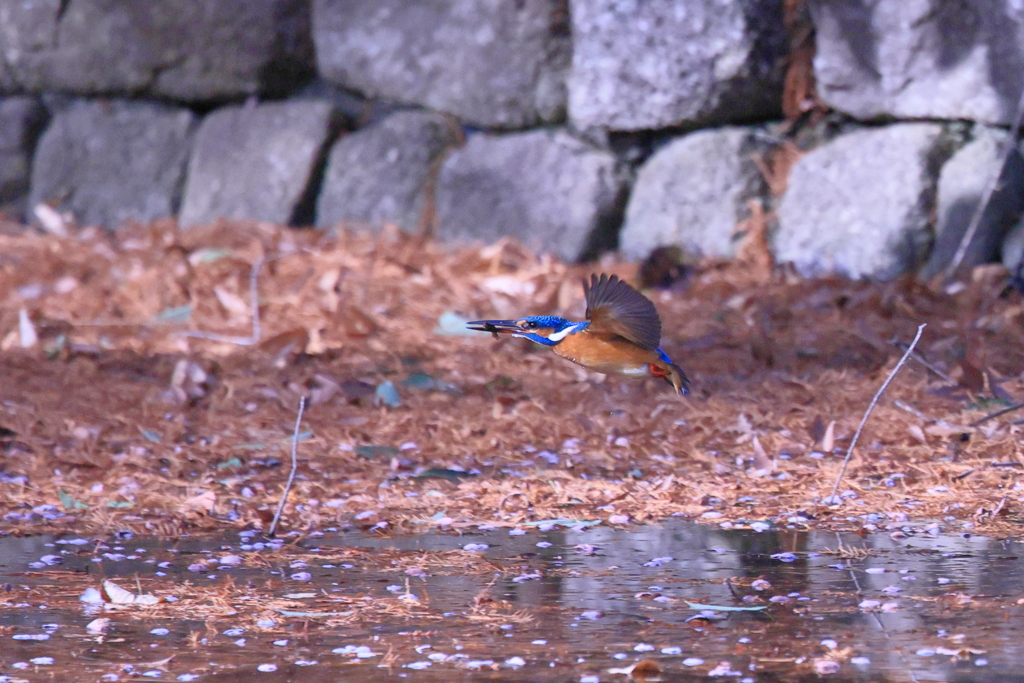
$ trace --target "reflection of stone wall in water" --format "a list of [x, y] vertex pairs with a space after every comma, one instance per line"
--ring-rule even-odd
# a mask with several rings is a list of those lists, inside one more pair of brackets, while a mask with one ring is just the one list
[[[570, 549], [581, 543], [598, 547], [597, 554], [580, 559], [571, 555], [568, 565], [587, 570], [561, 580], [556, 601], [581, 613], [600, 612], [597, 629], [620, 634], [625, 642], [633, 642], [647, 625], [644, 606], [656, 597], [667, 598], [681, 620], [696, 613], [687, 609], [686, 602], [726, 606], [753, 605], [736, 600], [743, 595], [788, 597], [787, 607], [800, 612], [801, 619], [824, 621], [850, 637], [860, 652], [870, 652], [873, 665], [883, 670], [905, 671], [906, 657], [891, 646], [891, 639], [908, 634], [938, 638], [939, 629], [948, 628], [950, 636], [965, 629], [938, 622], [918, 602], [906, 596], [932, 592], [945, 595], [954, 584], [967, 595], [1013, 595], [1019, 588], [1019, 568], [1007, 566], [1003, 572], [987, 571], [996, 557], [1019, 565], [1018, 553], [990, 539], [973, 535], [929, 534], [916, 525], [908, 537], [899, 541], [879, 532], [860, 538], [828, 532], [805, 532], [783, 529], [757, 534], [745, 529], [732, 531], [670, 520], [659, 527], [640, 527], [627, 533], [603, 526], [549, 535], [549, 539]], [[710, 632], [705, 637], [734, 638], [738, 622], [757, 617], [719, 613], [718, 620], [690, 625]], [[702, 636], [689, 629], [680, 631], [677, 644], [699, 655]], [[861, 598], [895, 603], [899, 608], [881, 614], [856, 608]], [[869, 550], [868, 557], [845, 560], [834, 554], [839, 545]], [[900, 529], [904, 523], [889, 524], [900, 516], [896, 512], [888, 520], [885, 515], [871, 515], [883, 529]], [[841, 610], [822, 604], [842, 593], [847, 595]], [[749, 585], [756, 578], [766, 579], [771, 586], [760, 593]], [[655, 623], [665, 618], [655, 611], [650, 616]], [[775, 621], [786, 618], [777, 611], [768, 619]], [[732, 579], [738, 587], [731, 591], [725, 580]], [[796, 558], [778, 559], [784, 553], [796, 553]], [[884, 619], [884, 630], [878, 628], [878, 618]]]
[[[990, 177], [996, 173], [1024, 81], [1024, 6], [987, 0], [802, 0], [630, 0], [165, 0], [159, 3], [113, 3], [106, 0], [0, 0], [0, 168], [0, 200], [14, 216], [46, 201], [84, 224], [108, 225], [178, 214], [185, 226], [231, 217], [327, 228], [343, 222], [374, 231], [387, 222], [409, 232], [427, 230], [452, 243], [509, 236], [572, 260], [616, 246], [635, 259], [660, 246], [678, 246], [692, 256], [730, 257], [736, 251], [736, 226], [749, 217], [752, 200], [768, 210], [770, 242], [776, 256], [804, 273], [883, 277], [918, 269], [930, 278], [949, 264]], [[1021, 213], [1024, 160], [1014, 151], [967, 255], [967, 264], [994, 260]]]

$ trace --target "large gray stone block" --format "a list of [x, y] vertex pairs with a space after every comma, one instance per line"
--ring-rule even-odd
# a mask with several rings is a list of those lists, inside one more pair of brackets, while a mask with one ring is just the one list
[[294, 88], [314, 72], [309, 0], [0, 0], [0, 86], [7, 90], [38, 92], [55, 90], [83, 94], [143, 94], [189, 101], [215, 100], [264, 93], [282, 93]]
[[330, 103], [311, 101], [289, 101], [251, 106], [228, 106], [215, 111], [203, 120], [197, 133], [193, 152], [189, 161], [186, 187], [179, 222], [182, 228], [208, 223], [220, 218], [258, 220], [278, 224], [311, 221], [311, 212], [311, 184], [336, 129], [335, 110]]
[[617, 130], [653, 129], [681, 125], [691, 126], [777, 116], [781, 113], [782, 70], [786, 41], [780, 0], [571, 0], [574, 48], [569, 86], [569, 116], [580, 128], [601, 127]]
[[49, 116], [39, 100], [29, 97], [13, 97], [0, 100], [0, 203], [6, 204], [25, 198], [29, 190], [32, 158], [38, 138]]
[[679, 246], [690, 254], [729, 257], [736, 251], [733, 236], [736, 225], [749, 215], [747, 200], [765, 193], [765, 181], [751, 158], [759, 147], [751, 130], [740, 128], [725, 128], [693, 133], [674, 140], [659, 150], [641, 166], [627, 206], [625, 222], [620, 237], [620, 247], [629, 258], [642, 259], [659, 246]]
[[571, 50], [564, 0], [362, 0], [314, 0], [314, 36], [320, 73], [327, 79], [374, 97], [414, 103], [450, 113], [471, 124], [487, 128], [516, 128], [563, 119], [565, 108], [565, 81]]
[[[1002, 161], [1007, 135], [1005, 131], [980, 126], [975, 132], [974, 139], [956, 152], [942, 168], [939, 176], [937, 198], [936, 243], [922, 274], [928, 279], [941, 272], [951, 263], [985, 190]], [[1003, 239], [1024, 210], [1024, 162], [1018, 150], [1014, 147], [981, 218], [978, 228], [959, 266], [967, 268], [996, 259]]]
[[886, 117], [968, 119], [991, 123], [1009, 123], [1021, 92], [1024, 69], [1024, 7], [1020, 3], [985, 0], [812, 0], [810, 7], [816, 30], [817, 50], [814, 62], [819, 96], [830, 105], [857, 118], [870, 119]]
[[436, 197], [439, 237], [450, 242], [480, 241], [493, 242], [505, 236], [511, 236], [540, 251], [554, 253], [568, 260], [578, 259], [614, 242], [614, 231], [621, 216], [624, 183], [613, 155], [590, 147], [562, 131], [543, 130], [533, 132], [496, 136], [481, 134], [471, 136], [465, 146], [451, 154], [444, 162], [437, 182]]
[[427, 197], [438, 169], [439, 158], [448, 150], [460, 142], [461, 132], [457, 124], [446, 116], [435, 113], [407, 111], [395, 113], [377, 124], [345, 136], [337, 141], [329, 154], [326, 172], [318, 200], [316, 224], [321, 227], [329, 227], [343, 222], [358, 223], [373, 227], [391, 223], [408, 232], [413, 232], [430, 224], [430, 217], [424, 214], [428, 207]]
[[1019, 286], [1024, 284], [1024, 272], [1022, 272], [1022, 264], [1024, 264], [1024, 221], [1019, 221], [1008, 232], [1000, 246], [1000, 255], [1002, 263], [1010, 271], [1011, 275]]
[[194, 132], [195, 116], [186, 109], [147, 103], [116, 101], [78, 101], [56, 114], [38, 143], [32, 169], [30, 205], [47, 202], [73, 212], [80, 224], [116, 227], [128, 219], [144, 222], [174, 214], [178, 207], [184, 174]]
[[807, 154], [793, 166], [786, 191], [777, 209], [778, 229], [774, 242], [776, 258], [785, 262], [792, 262], [803, 275], [813, 276], [834, 272], [854, 278], [865, 276], [886, 279], [918, 266], [926, 257], [932, 242], [931, 220], [938, 167], [946, 153], [943, 128], [938, 124], [908, 123], [846, 133]]

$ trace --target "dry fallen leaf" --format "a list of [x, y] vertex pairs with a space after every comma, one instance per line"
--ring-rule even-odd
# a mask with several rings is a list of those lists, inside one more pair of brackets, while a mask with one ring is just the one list
[[920, 443], [927, 444], [927, 439], [924, 432], [920, 426], [916, 424], [912, 424], [908, 426], [908, 431], [913, 438]]
[[19, 311], [19, 341], [20, 347], [26, 349], [34, 347], [38, 341], [38, 336], [35, 326], [30, 318], [26, 309], [22, 308]]
[[111, 622], [110, 618], [97, 618], [88, 623], [86, 627], [87, 632], [92, 635], [98, 635], [107, 631]]
[[632, 665], [625, 667], [617, 667], [608, 669], [608, 673], [617, 674], [629, 675], [632, 680], [640, 682], [651, 681], [660, 681], [662, 672], [660, 667], [654, 660], [643, 660]]
[[236, 316], [243, 317], [247, 317], [251, 314], [249, 305], [243, 298], [221, 286], [214, 286], [213, 291], [217, 299], [227, 312]]
[[826, 428], [821, 442], [822, 451], [827, 454], [831, 454], [834, 450], [835, 430], [836, 421], [832, 420], [828, 424]]
[[944, 438], [957, 437], [963, 434], [969, 434], [973, 432], [974, 428], [968, 426], [958, 425], [953, 425], [941, 420], [934, 424], [926, 426], [923, 431], [927, 434]]
[[772, 468], [772, 462], [769, 458], [758, 437], [754, 434], [752, 442], [754, 453], [754, 464], [756, 469], [765, 470]]
[[122, 588], [109, 580], [105, 580], [102, 585], [104, 598], [110, 603], [114, 605], [132, 605], [149, 606], [157, 604], [161, 601], [159, 597], [148, 594], [135, 594]]
[[44, 203], [39, 203], [33, 207], [33, 213], [44, 230], [60, 238], [67, 238], [68, 234], [67, 223], [61, 213], [49, 205]]
[[205, 491], [183, 501], [182, 506], [184, 510], [207, 513], [213, 513], [216, 503], [216, 494], [212, 491]]

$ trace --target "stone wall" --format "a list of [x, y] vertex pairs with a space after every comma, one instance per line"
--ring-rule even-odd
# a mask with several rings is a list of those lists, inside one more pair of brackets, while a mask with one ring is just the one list
[[909, 270], [931, 277], [947, 268], [992, 176], [1002, 174], [964, 259], [967, 265], [1003, 258], [1016, 268], [1024, 227], [1014, 228], [1024, 208], [1024, 161], [1009, 133], [1024, 85], [1024, 4], [1007, 0], [417, 0], [0, 0], [0, 199], [9, 217], [33, 219], [35, 205], [46, 202], [77, 223], [109, 226], [176, 215], [183, 229], [226, 217], [327, 228], [342, 224], [373, 231], [388, 223], [408, 232], [429, 231], [452, 244], [510, 236], [567, 259], [587, 258], [612, 247], [638, 259], [660, 246], [677, 246], [691, 256], [731, 257], [754, 204], [766, 210], [771, 249], [802, 273], [887, 278]]

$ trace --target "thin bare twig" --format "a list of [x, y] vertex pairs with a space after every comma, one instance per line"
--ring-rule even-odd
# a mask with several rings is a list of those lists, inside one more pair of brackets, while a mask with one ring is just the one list
[[973, 467], [969, 469], [950, 477], [952, 481], [959, 481], [965, 479], [976, 471]]
[[288, 478], [277, 510], [268, 531], [267, 535], [273, 537], [282, 514], [297, 471], [297, 447], [300, 427], [307, 397], [303, 396], [300, 400], [298, 411], [293, 434], [291, 453], [291, 470]]
[[[261, 335], [261, 325], [259, 307], [258, 276], [262, 265], [269, 259], [261, 257], [252, 264], [250, 272], [250, 301], [252, 324], [251, 337], [240, 337], [197, 331], [189, 331], [184, 334], [189, 337], [206, 339], [208, 340], [246, 346], [252, 346], [259, 343]], [[284, 255], [280, 255], [272, 258], [279, 258]]]
[[895, 367], [875, 394], [866, 410], [849, 446], [840, 471], [838, 475], [831, 495], [823, 503], [828, 504], [834, 504], [839, 501], [837, 494], [842, 480], [858, 440], [867, 421], [884, 392], [910, 356], [920, 339], [926, 324], [922, 323], [918, 328], [915, 336], [909, 347]]
[[1003, 509], [1007, 500], [1007, 496], [1004, 495], [1000, 501], [990, 514], [990, 518], [994, 519]]
[[991, 413], [969, 424], [969, 426], [974, 427], [978, 426], [990, 420], [1001, 416], [1005, 414], [1019, 410], [1024, 408], [1024, 403], [1018, 403]]
[[266, 263], [297, 254], [310, 254], [314, 252], [306, 248], [300, 248], [293, 251], [259, 258], [252, 264], [250, 272], [250, 301], [252, 324], [251, 337], [239, 337], [199, 331], [192, 331], [184, 332], [185, 336], [245, 346], [255, 346], [260, 342], [262, 333], [259, 300], [258, 279], [262, 266]]
[[266, 259], [262, 256], [253, 265], [250, 271], [250, 304], [252, 312], [252, 336], [253, 344], [259, 343], [261, 336], [261, 323], [259, 303], [258, 276], [261, 268]]
[[[920, 354], [915, 353], [910, 358], [920, 363], [926, 368], [943, 380], [951, 384], [956, 384], [956, 381], [936, 366], [928, 361]], [[893, 339], [889, 343], [904, 351], [906, 350], [906, 344], [897, 339]]]
[[952, 278], [964, 259], [970, 244], [973, 240], [979, 228], [983, 215], [989, 204], [1011, 154], [1016, 147], [1018, 132], [1024, 118], [1024, 88], [1022, 90], [1013, 119], [1000, 157], [1000, 161], [994, 173], [989, 179], [980, 200], [962, 237], [953, 258], [944, 273], [946, 278]]
[[912, 406], [900, 400], [895, 400], [893, 405], [903, 410], [926, 422], [934, 422], [935, 420]]

